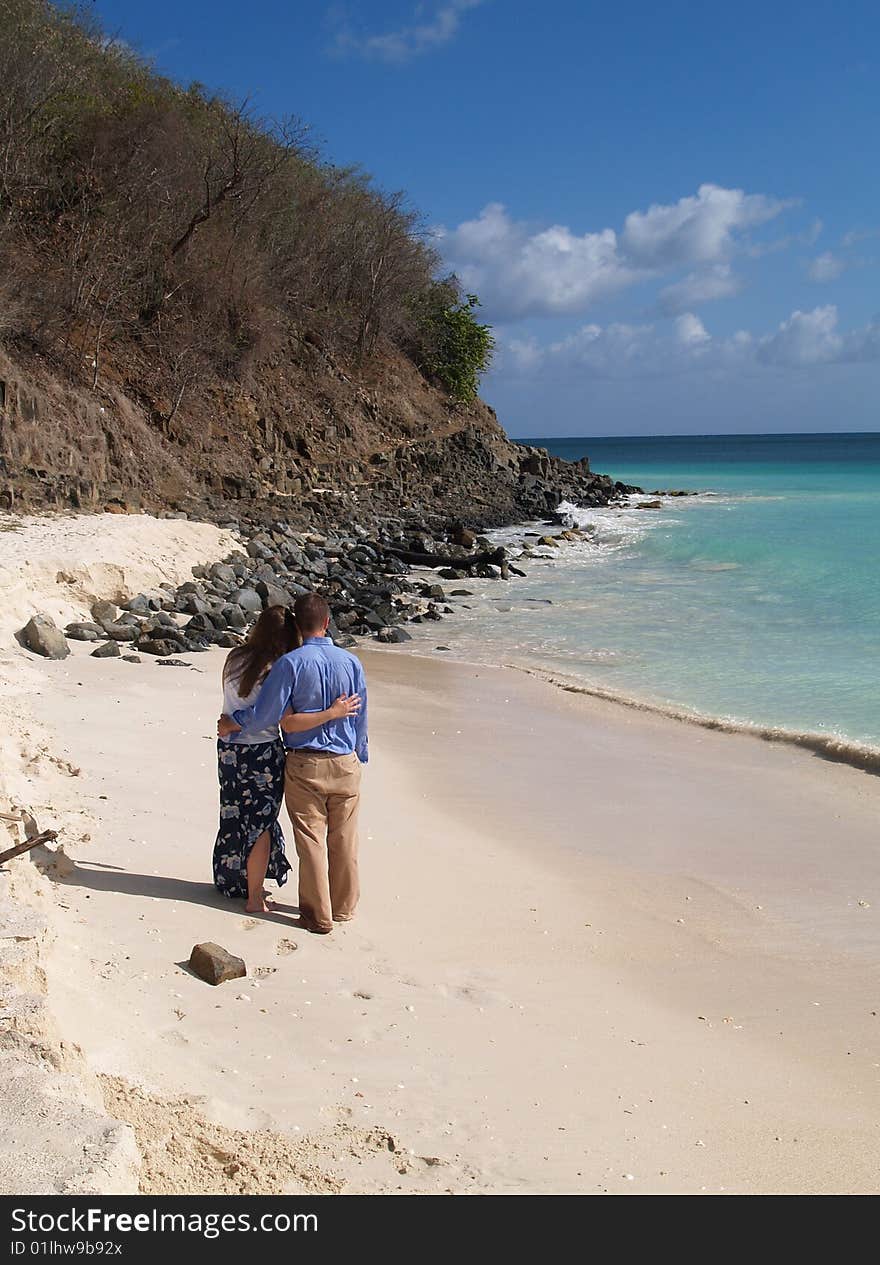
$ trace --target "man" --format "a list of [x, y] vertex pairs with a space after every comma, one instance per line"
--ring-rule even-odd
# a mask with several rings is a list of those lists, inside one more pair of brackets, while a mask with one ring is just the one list
[[323, 711], [342, 695], [361, 697], [360, 712], [304, 732], [283, 734], [286, 748], [285, 800], [292, 823], [299, 862], [299, 909], [304, 926], [320, 935], [332, 931], [333, 923], [351, 920], [359, 898], [357, 826], [361, 769], [368, 759], [366, 684], [360, 660], [334, 645], [328, 634], [330, 611], [325, 600], [313, 592], [297, 598], [293, 612], [303, 638], [303, 646], [278, 660], [268, 675], [255, 705], [221, 718], [221, 736], [239, 730], [266, 730], [279, 724], [288, 710], [298, 713]]

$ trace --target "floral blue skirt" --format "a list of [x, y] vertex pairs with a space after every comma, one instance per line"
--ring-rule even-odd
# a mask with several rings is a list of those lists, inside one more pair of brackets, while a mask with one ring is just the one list
[[291, 867], [285, 856], [284, 839], [278, 818], [284, 794], [285, 750], [281, 741], [256, 744], [236, 744], [218, 740], [218, 764], [220, 791], [220, 823], [213, 854], [213, 872], [216, 889], [228, 897], [247, 897], [246, 864], [252, 847], [262, 833], [269, 831], [270, 849], [267, 876], [280, 886], [285, 883]]

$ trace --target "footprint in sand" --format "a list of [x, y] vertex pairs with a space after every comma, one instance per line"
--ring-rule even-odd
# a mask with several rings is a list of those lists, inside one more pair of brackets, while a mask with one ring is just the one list
[[252, 929], [258, 926], [259, 924], [257, 920], [252, 918], [246, 918], [242, 920], [241, 925], [243, 929], [248, 930]]
[[160, 1039], [171, 1045], [183, 1047], [190, 1044], [188, 1038], [178, 1031], [173, 1029], [160, 1033]]
[[298, 949], [297, 943], [285, 938], [276, 943], [276, 954], [283, 956], [292, 953]]
[[260, 966], [255, 968], [252, 972], [253, 977], [257, 979], [263, 979], [277, 972], [277, 968], [265, 966]]

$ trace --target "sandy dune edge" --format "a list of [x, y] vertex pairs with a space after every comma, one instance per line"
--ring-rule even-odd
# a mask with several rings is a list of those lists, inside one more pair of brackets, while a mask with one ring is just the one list
[[104, 515], [0, 516], [0, 592], [4, 593], [0, 613], [0, 638], [3, 644], [35, 613], [51, 616], [60, 625], [88, 616], [89, 603], [97, 597], [118, 602], [166, 581], [176, 585], [192, 578], [191, 566], [208, 561], [218, 561], [242, 545], [233, 534], [209, 524], [171, 519], [159, 519], [149, 515]]

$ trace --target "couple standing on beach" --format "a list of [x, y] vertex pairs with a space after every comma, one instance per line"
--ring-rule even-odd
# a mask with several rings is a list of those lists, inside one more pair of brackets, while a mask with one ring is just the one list
[[353, 916], [359, 893], [357, 824], [361, 771], [368, 758], [365, 678], [359, 659], [335, 646], [328, 634], [330, 611], [325, 599], [312, 593], [299, 596], [292, 610], [272, 605], [261, 614], [245, 643], [231, 651], [223, 668], [224, 711], [218, 722], [218, 761], [220, 788], [220, 824], [213, 855], [214, 883], [227, 896], [245, 898], [247, 912], [268, 912], [265, 878], [284, 884], [290, 869], [278, 816], [285, 799], [299, 859], [299, 912], [304, 927], [322, 935]]

